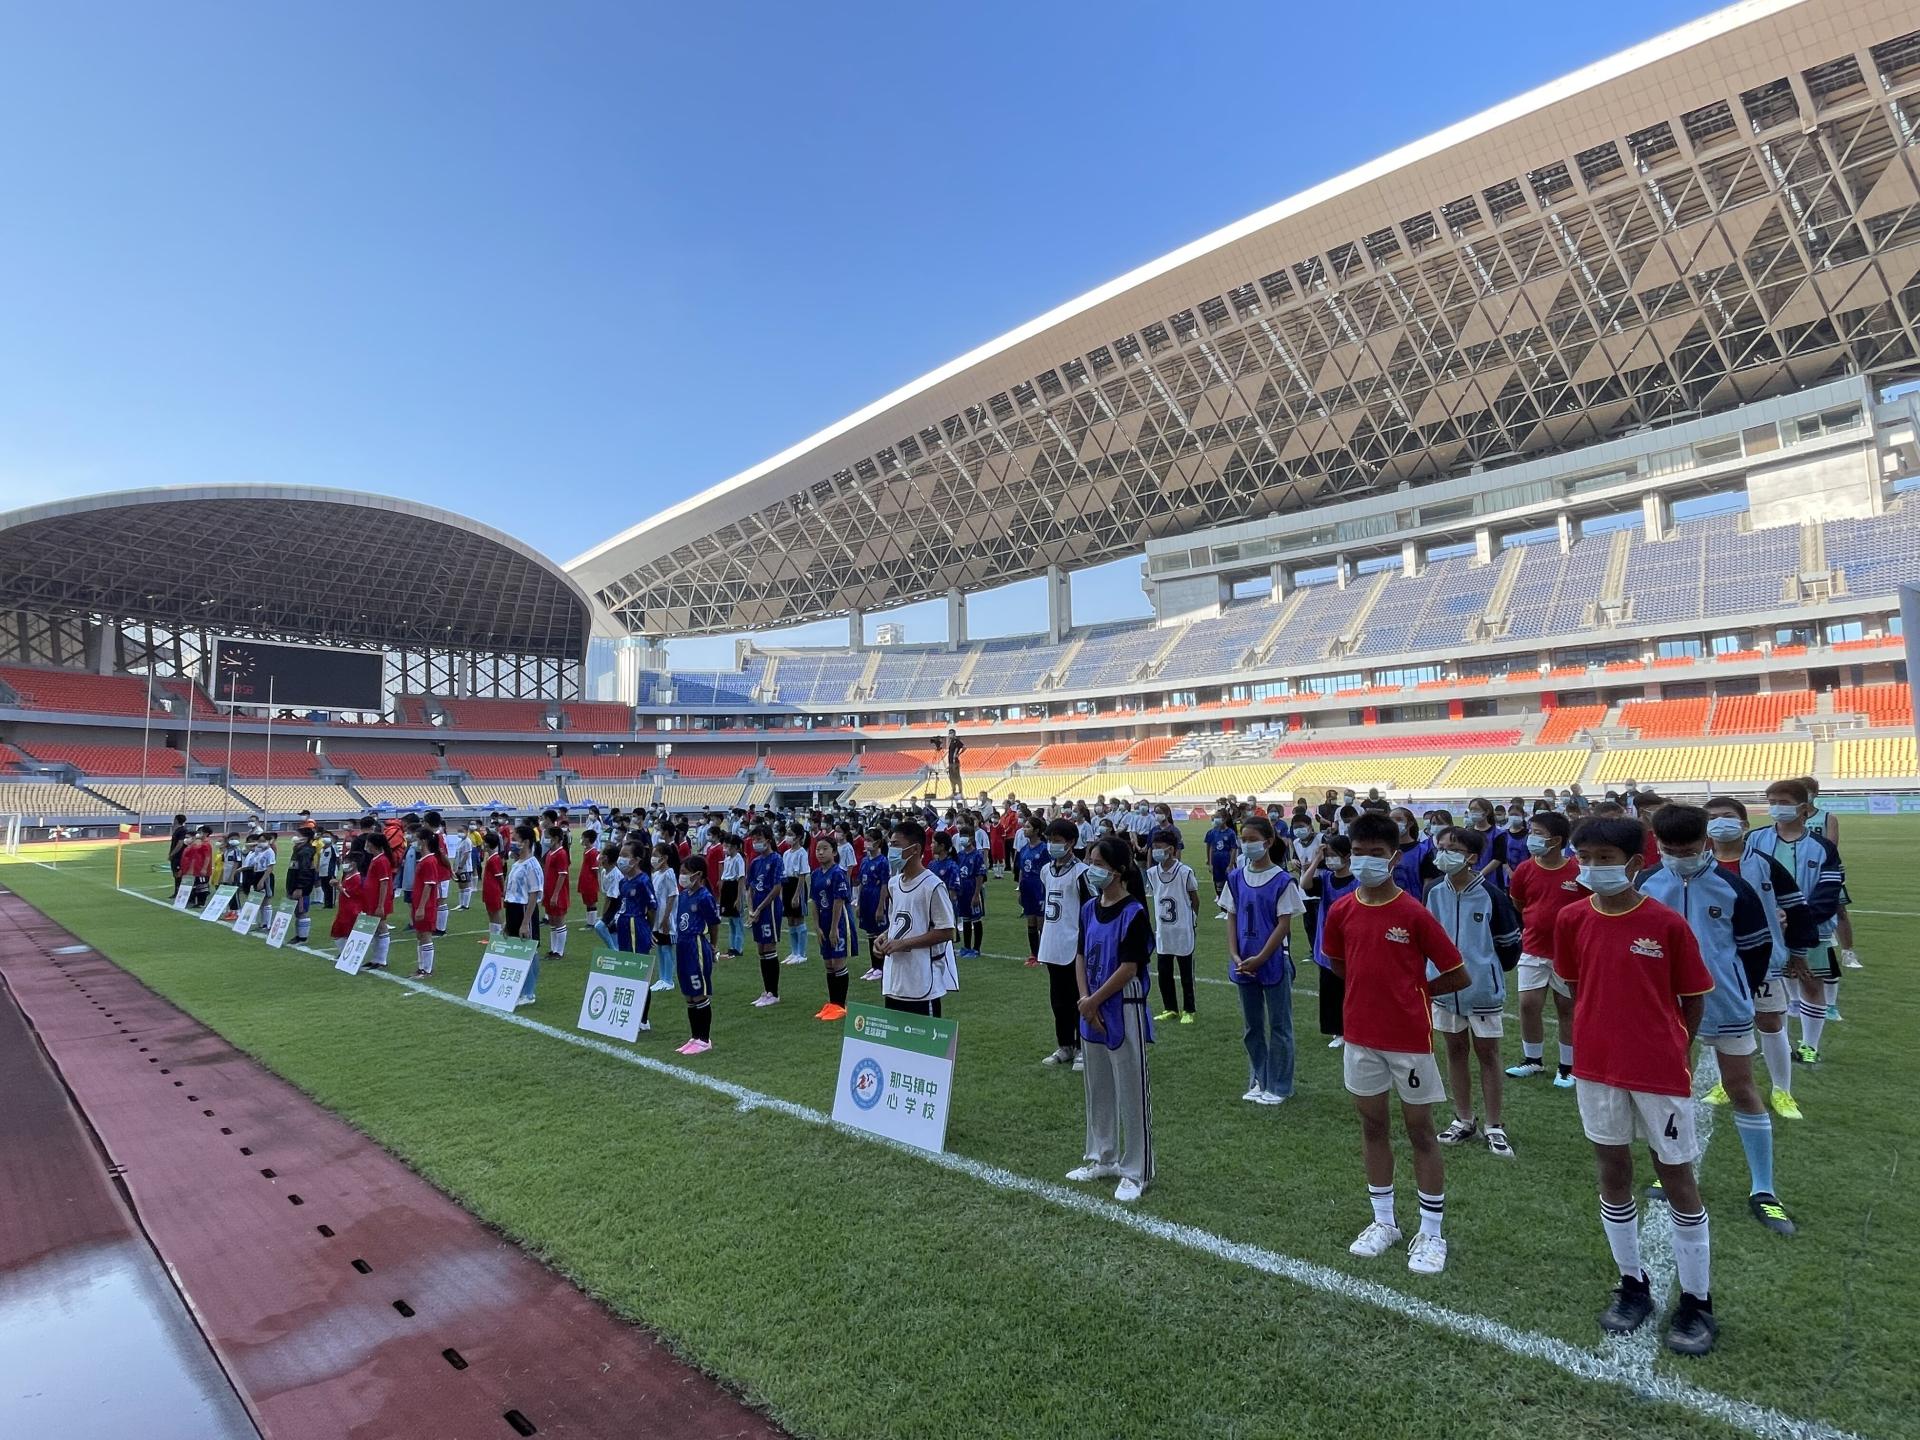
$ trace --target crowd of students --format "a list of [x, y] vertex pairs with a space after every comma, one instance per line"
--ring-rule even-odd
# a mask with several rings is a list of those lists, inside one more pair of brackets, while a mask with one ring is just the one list
[[[1149, 1049], [1158, 1026], [1196, 1023], [1194, 952], [1210, 899], [1241, 1011], [1251, 1105], [1282, 1106], [1295, 1092], [1295, 936], [1318, 973], [1318, 1019], [1358, 1112], [1371, 1218], [1349, 1248], [1374, 1258], [1401, 1244], [1388, 1097], [1398, 1096], [1419, 1209], [1406, 1263], [1417, 1274], [1445, 1271], [1445, 1149], [1473, 1144], [1506, 1161], [1519, 1153], [1504, 1124], [1504, 1086], [1544, 1077], [1570, 1090], [1597, 1161], [1602, 1223], [1620, 1278], [1599, 1324], [1611, 1334], [1639, 1329], [1655, 1308], [1639, 1254], [1632, 1145], [1647, 1145], [1668, 1203], [1682, 1298], [1667, 1322], [1670, 1349], [1700, 1355], [1714, 1345], [1707, 1214], [1696, 1181], [1692, 1042], [1713, 1050], [1719, 1077], [1706, 1102], [1730, 1105], [1750, 1173], [1749, 1213], [1776, 1234], [1795, 1230], [1775, 1187], [1772, 1118], [1798, 1119], [1793, 1067], [1815, 1065], [1852, 951], [1836, 820], [1804, 777], [1769, 785], [1764, 820], [1731, 795], [1683, 805], [1635, 787], [1591, 802], [1578, 790], [1417, 813], [1370, 790], [1272, 806], [1223, 798], [1203, 839], [1206, 890], [1167, 803], [917, 805], [862, 811], [571, 814], [562, 806], [519, 821], [500, 813], [451, 826], [439, 812], [360, 821], [338, 836], [300, 816], [285, 880], [302, 940], [312, 905], [333, 906], [336, 942], [365, 914], [378, 921], [366, 967], [386, 968], [397, 900], [417, 942], [417, 977], [433, 974], [435, 941], [478, 892], [489, 933], [532, 941], [536, 954], [519, 1003], [535, 1004], [540, 961], [565, 956], [574, 901], [603, 945], [657, 957], [651, 994], [679, 989], [689, 1020], [683, 1056], [711, 1050], [716, 959], [757, 953], [761, 1008], [782, 1004], [782, 969], [809, 961], [814, 934], [825, 975], [819, 1021], [844, 1019], [857, 957], [888, 1008], [937, 1017], [961, 983], [960, 959], [981, 955], [991, 878], [1007, 875], [1028, 936], [1027, 965], [1045, 971], [1054, 1043], [1039, 1063], [1085, 1073], [1085, 1146], [1070, 1181], [1116, 1180], [1115, 1199], [1135, 1201], [1154, 1180]], [[177, 821], [172, 866], [200, 892], [227, 873], [272, 895], [276, 838], [260, 825], [222, 845]], [[1510, 1065], [1503, 1053], [1508, 990], [1519, 990], [1520, 1054]], [[1558, 1024], [1558, 1057], [1547, 1062], [1543, 1020], [1550, 996]], [[1764, 1097], [1750, 1057], [1759, 1051], [1769, 1083]]]

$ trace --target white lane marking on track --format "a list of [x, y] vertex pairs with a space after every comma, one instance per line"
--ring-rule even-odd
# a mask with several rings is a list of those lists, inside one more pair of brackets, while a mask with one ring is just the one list
[[[738, 1113], [766, 1110], [956, 1173], [998, 1190], [1023, 1195], [1312, 1290], [1375, 1308], [1554, 1366], [1575, 1378], [1611, 1386], [1647, 1400], [1669, 1404], [1745, 1431], [1761, 1440], [1864, 1440], [1854, 1433], [1660, 1374], [1614, 1342], [1589, 1351], [1555, 1337], [1512, 1327], [1486, 1316], [1454, 1310], [1332, 1268], [1145, 1213], [1056, 1183], [1035, 1179], [959, 1154], [937, 1154], [839, 1126], [821, 1111], [514, 1013], [503, 1013], [397, 975], [363, 972], [433, 999], [731, 1098]], [[171, 910], [167, 901], [122, 888], [120, 892]], [[301, 951], [329, 962], [335, 957], [305, 945]]]

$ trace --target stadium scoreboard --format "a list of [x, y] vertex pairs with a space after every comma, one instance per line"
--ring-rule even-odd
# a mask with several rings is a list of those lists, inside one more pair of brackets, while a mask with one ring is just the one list
[[212, 693], [216, 702], [307, 709], [380, 712], [384, 707], [383, 682], [384, 652], [218, 638], [215, 645]]

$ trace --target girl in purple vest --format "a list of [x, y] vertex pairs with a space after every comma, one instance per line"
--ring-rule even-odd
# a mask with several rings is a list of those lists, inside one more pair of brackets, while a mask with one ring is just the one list
[[1095, 841], [1088, 852], [1086, 880], [1095, 897], [1085, 903], [1081, 914], [1079, 951], [1074, 962], [1086, 1091], [1085, 1163], [1069, 1172], [1067, 1179], [1078, 1182], [1117, 1178], [1116, 1201], [1136, 1201], [1153, 1178], [1150, 1082], [1146, 1047], [1154, 1039], [1148, 1011], [1148, 968], [1154, 952], [1153, 922], [1145, 902], [1145, 884], [1129, 842], [1111, 833]]

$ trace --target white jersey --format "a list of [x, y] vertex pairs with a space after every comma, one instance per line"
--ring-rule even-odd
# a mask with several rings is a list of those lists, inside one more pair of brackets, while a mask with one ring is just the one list
[[464, 879], [470, 874], [471, 843], [465, 834], [460, 832], [449, 832], [444, 836], [450, 870], [454, 876]]
[[[887, 884], [888, 936], [895, 939], [924, 934], [933, 929], [956, 929], [954, 908], [945, 884], [928, 868], [909, 880], [902, 875], [893, 875]], [[951, 941], [920, 948], [890, 952], [884, 957], [882, 994], [893, 999], [920, 1002], [936, 999], [958, 987], [958, 975]]]
[[1075, 859], [1062, 870], [1050, 861], [1041, 868], [1041, 881], [1043, 892], [1043, 923], [1037, 955], [1043, 963], [1051, 965], [1071, 965], [1079, 951], [1081, 911], [1087, 896], [1084, 878], [1088, 867]]
[[1196, 883], [1193, 871], [1183, 862], [1175, 861], [1170, 869], [1150, 864], [1145, 873], [1146, 886], [1152, 905], [1156, 952], [1164, 955], [1185, 956], [1193, 954], [1196, 942], [1194, 896]]

